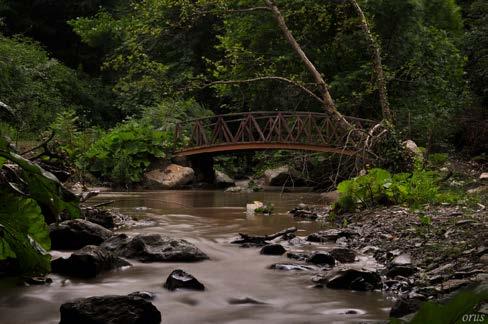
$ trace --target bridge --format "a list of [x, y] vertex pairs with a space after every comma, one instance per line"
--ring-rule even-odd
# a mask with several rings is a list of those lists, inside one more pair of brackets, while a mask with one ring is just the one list
[[[329, 114], [309, 112], [300, 112], [266, 111], [264, 112], [256, 112], [234, 113], [184, 121], [176, 125], [175, 136], [175, 156], [189, 156], [209, 153], [226, 152], [244, 150], [264, 150], [268, 149], [299, 150], [334, 153], [352, 156], [358, 152], [347, 141], [348, 134], [343, 131], [339, 131]], [[375, 124], [373, 121], [351, 117], [345, 117], [349, 123], [360, 129], [367, 129]]]

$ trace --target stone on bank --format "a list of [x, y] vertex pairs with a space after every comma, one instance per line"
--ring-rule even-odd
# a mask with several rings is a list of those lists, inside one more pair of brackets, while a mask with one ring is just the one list
[[193, 169], [189, 167], [182, 166], [177, 164], [170, 164], [163, 168], [155, 169], [145, 173], [144, 177], [145, 179], [145, 186], [154, 189], [178, 189], [183, 186], [191, 184], [195, 178], [195, 173]]

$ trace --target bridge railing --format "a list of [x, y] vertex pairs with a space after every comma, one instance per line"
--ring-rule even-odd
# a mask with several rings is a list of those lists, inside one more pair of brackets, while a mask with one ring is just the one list
[[[295, 111], [291, 112], [277, 111], [262, 111], [256, 112], [234, 113], [190, 120], [176, 124], [175, 133], [175, 142], [183, 146], [175, 149], [182, 150], [189, 148], [215, 146], [225, 144], [256, 143], [309, 144], [336, 147], [344, 145], [347, 135], [336, 127], [335, 123], [328, 114], [320, 113]], [[351, 117], [345, 117], [349, 122], [359, 128], [368, 128], [375, 122], [368, 120]]]

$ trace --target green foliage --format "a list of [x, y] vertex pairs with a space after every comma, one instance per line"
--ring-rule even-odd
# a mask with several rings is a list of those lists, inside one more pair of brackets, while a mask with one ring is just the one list
[[199, 6], [189, 1], [131, 1], [121, 14], [116, 10], [103, 10], [91, 18], [80, 18], [69, 21], [73, 28], [87, 44], [104, 50], [108, 53], [102, 69], [114, 79], [113, 90], [117, 97], [118, 106], [126, 113], [139, 115], [145, 107], [157, 107], [164, 99], [177, 95], [187, 95], [189, 85], [194, 77], [205, 71], [205, 63], [203, 59], [208, 51], [213, 52], [212, 42], [215, 36], [212, 32], [212, 19], [194, 19], [187, 16], [187, 8]]
[[442, 192], [437, 183], [439, 178], [438, 174], [434, 172], [417, 169], [410, 173], [404, 173], [392, 174], [385, 170], [376, 168], [369, 170], [368, 174], [349, 180], [342, 181], [337, 188], [339, 192], [339, 199], [335, 206], [336, 212], [346, 212], [353, 211], [358, 207], [363, 208], [374, 207], [379, 205], [402, 204], [417, 208], [424, 204], [446, 202], [454, 202], [459, 198], [453, 193]]
[[39, 206], [35, 200], [16, 195], [1, 189], [0, 194], [1, 199], [0, 204], [0, 260], [11, 258], [17, 258], [20, 272], [33, 274], [46, 273], [50, 271], [50, 258], [46, 253], [50, 248], [49, 230], [45, 222]]
[[448, 158], [448, 154], [446, 153], [433, 153], [429, 155], [428, 160], [429, 164], [433, 167], [435, 168], [439, 168], [441, 167], [447, 162]]
[[265, 203], [263, 206], [255, 209], [255, 213], [270, 214], [272, 213], [274, 209], [274, 205], [270, 203]]
[[421, 225], [426, 226], [430, 226], [432, 223], [432, 218], [428, 215], [419, 215], [419, 218]]
[[488, 103], [488, 3], [484, 0], [477, 0], [473, 1], [469, 1], [467, 7], [465, 14], [466, 34], [464, 40], [464, 50], [468, 60], [466, 68], [470, 85], [473, 90], [482, 100], [485, 107]]
[[36, 134], [46, 129], [54, 119], [56, 114], [68, 109], [76, 110], [79, 114], [87, 116], [91, 119], [96, 119], [92, 111], [108, 107], [104, 102], [103, 87], [95, 80], [87, 81], [76, 72], [68, 68], [56, 60], [49, 57], [39, 44], [26, 38], [7, 38], [0, 34], [0, 97], [2, 101], [10, 105], [18, 117], [13, 125], [22, 132], [24, 137], [29, 135]]
[[0, 182], [2, 186], [0, 193], [0, 260], [8, 258], [17, 258], [19, 270], [24, 273], [30, 274], [47, 273], [50, 268], [50, 260], [45, 251], [50, 248], [49, 232], [45, 221], [51, 222], [59, 220], [61, 213], [66, 217], [75, 218], [80, 216], [79, 198], [64, 188], [61, 184], [51, 173], [47, 172], [35, 164], [11, 151], [8, 141], [0, 137], [0, 169], [7, 160], [18, 165], [20, 171], [16, 176], [15, 182], [11, 180], [0, 171]]
[[65, 111], [58, 114], [55, 119], [50, 128], [55, 135], [51, 145], [54, 152], [59, 152], [61, 156], [67, 156], [70, 161], [58, 161], [65, 165], [70, 164], [74, 166], [74, 169], [80, 172], [79, 177], [82, 178], [88, 169], [89, 166], [85, 154], [89, 149], [100, 137], [104, 133], [101, 129], [94, 127], [81, 130], [79, 123], [80, 123], [80, 119], [74, 111]]
[[21, 176], [31, 197], [35, 199], [43, 209], [46, 217], [50, 217], [54, 220], [58, 220], [60, 213], [65, 213], [72, 218], [77, 218], [80, 216], [79, 199], [69, 191], [64, 188], [57, 178], [37, 165], [15, 153], [0, 150], [0, 156], [1, 156], [19, 165], [22, 170]]
[[100, 137], [91, 147], [86, 153], [85, 157], [90, 166], [89, 171], [106, 179], [114, 182], [118, 184], [127, 184], [141, 181], [144, 171], [150, 164], [153, 160], [158, 159], [169, 158], [169, 152], [173, 146], [172, 133], [156, 129], [135, 119], [131, 119], [124, 122]]
[[141, 122], [145, 124], [150, 125], [155, 129], [167, 131], [173, 131], [176, 123], [189, 120], [187, 119], [203, 118], [213, 116], [213, 112], [198, 104], [193, 98], [185, 100], [180, 100], [168, 98], [160, 102], [155, 107], [145, 107], [142, 113]]
[[488, 319], [488, 315], [479, 312], [479, 307], [488, 300], [488, 290], [486, 285], [481, 285], [475, 289], [465, 290], [458, 293], [446, 304], [441, 304], [430, 301], [425, 302], [420, 309], [412, 319], [408, 321], [404, 321], [399, 319], [394, 319], [390, 320], [390, 324], [399, 324], [403, 323], [416, 324], [432, 323], [433, 324], [456, 323], [485, 323]]

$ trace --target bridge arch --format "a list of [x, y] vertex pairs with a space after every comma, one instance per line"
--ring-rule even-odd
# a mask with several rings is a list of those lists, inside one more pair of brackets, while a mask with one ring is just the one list
[[[356, 149], [347, 143], [348, 133], [338, 129], [330, 116], [324, 113], [304, 112], [263, 111], [259, 112], [234, 113], [190, 120], [178, 123], [175, 132], [175, 156], [188, 156], [246, 150], [264, 150], [268, 149], [301, 150], [333, 153], [347, 155], [356, 155]], [[376, 123], [372, 121], [351, 117], [346, 117], [349, 123], [360, 129], [368, 128]]]

